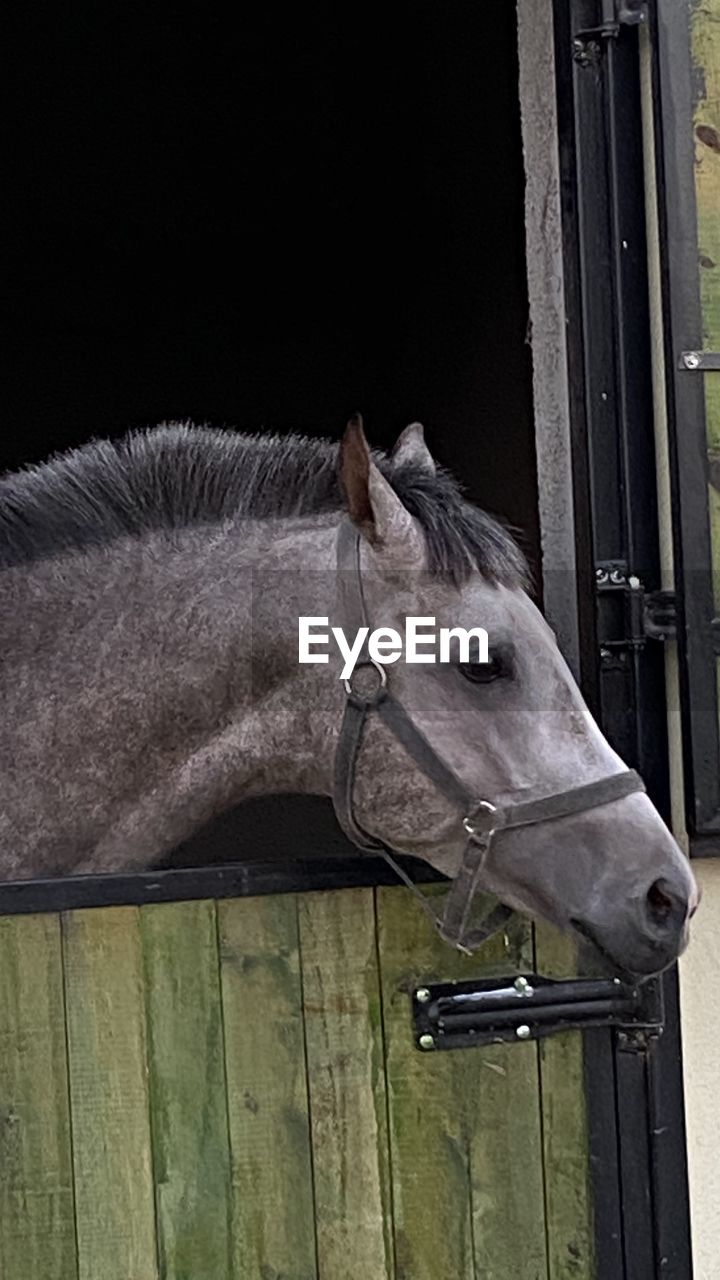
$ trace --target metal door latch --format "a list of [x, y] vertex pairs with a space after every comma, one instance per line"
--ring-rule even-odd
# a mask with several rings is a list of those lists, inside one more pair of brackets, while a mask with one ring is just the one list
[[617, 39], [623, 26], [637, 26], [646, 23], [648, 19], [648, 6], [644, 0], [602, 0], [601, 19], [599, 25], [577, 31], [573, 38], [573, 59], [581, 66], [585, 67], [597, 64], [601, 59], [604, 47], [609, 39]]
[[[598, 637], [601, 655], [605, 663], [611, 662], [618, 652], [644, 649], [648, 640], [662, 642], [676, 639], [678, 623], [676, 594], [672, 591], [659, 590], [647, 592], [639, 578], [629, 572], [626, 563], [620, 560], [598, 562], [596, 566], [596, 590], [598, 597]], [[712, 653], [720, 657], [720, 617], [714, 617], [709, 622]]]
[[598, 594], [598, 636], [602, 650], [607, 652], [620, 649], [642, 649], [648, 640], [662, 641], [675, 638], [677, 631], [676, 597], [672, 591], [646, 591], [640, 579], [628, 571], [625, 561], [602, 561], [596, 565], [596, 590]]
[[458, 1049], [493, 1043], [536, 1040], [557, 1032], [595, 1027], [617, 1027], [624, 1037], [617, 1047], [636, 1048], [661, 1034], [664, 1015], [661, 984], [655, 979], [632, 986], [617, 978], [578, 978], [558, 980], [531, 973], [501, 978], [478, 979], [474, 981], [420, 985], [412, 993], [412, 1008], [415, 1044], [422, 1051]]

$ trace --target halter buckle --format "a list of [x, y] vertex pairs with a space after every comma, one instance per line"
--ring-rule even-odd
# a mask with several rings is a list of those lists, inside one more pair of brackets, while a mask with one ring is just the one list
[[495, 829], [495, 821], [494, 816], [497, 812], [497, 807], [490, 802], [482, 799], [470, 813], [463, 818], [463, 826], [470, 839], [480, 843], [492, 834]]
[[[357, 663], [349, 677], [343, 680], [344, 687], [348, 697], [354, 697], [369, 705], [376, 703], [383, 694], [387, 684], [387, 675], [385, 667], [372, 658], [367, 658]], [[369, 693], [364, 692], [362, 688], [354, 687], [355, 676], [371, 667], [380, 679]], [[360, 679], [362, 684], [363, 678], [361, 674]]]

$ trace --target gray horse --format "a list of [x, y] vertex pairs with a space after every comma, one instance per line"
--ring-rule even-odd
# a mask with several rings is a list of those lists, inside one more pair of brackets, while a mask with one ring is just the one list
[[[374, 627], [402, 632], [408, 617], [432, 617], [438, 628], [486, 628], [491, 648], [483, 662], [454, 649], [452, 661], [431, 665], [397, 660], [380, 673], [440, 766], [489, 809], [532, 802], [619, 775], [625, 767], [594, 724], [547, 625], [528, 596], [524, 559], [502, 526], [466, 502], [450, 477], [435, 466], [417, 424], [405, 429], [389, 457], [369, 450], [359, 420], [351, 421], [341, 446], [301, 437], [253, 437], [180, 425], [165, 426], [115, 442], [98, 442], [0, 481], [0, 566], [2, 577], [0, 780], [0, 875], [5, 879], [143, 869], [151, 866], [217, 815], [250, 796], [283, 792], [331, 794], [345, 698], [340, 652], [330, 645], [327, 663], [298, 663], [298, 619], [307, 616], [347, 626], [337, 569], [338, 526], [355, 526], [363, 604]], [[682, 951], [698, 894], [689, 866], [646, 794], [636, 791], [552, 820], [498, 831], [480, 867], [480, 886], [513, 908], [588, 935], [618, 966], [639, 974], [660, 971]], [[369, 716], [354, 760], [349, 802], [355, 827], [393, 850], [414, 854], [453, 878], [465, 855], [467, 837], [458, 803], [378, 716]]]

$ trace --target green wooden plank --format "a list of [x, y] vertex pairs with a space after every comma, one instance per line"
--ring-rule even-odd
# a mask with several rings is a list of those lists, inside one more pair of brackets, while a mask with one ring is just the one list
[[530, 926], [516, 918], [474, 958], [461, 955], [439, 939], [416, 902], [404, 889], [378, 889], [379, 936], [390, 1118], [394, 1216], [398, 1280], [547, 1280], [537, 1056], [534, 1043], [444, 1052], [419, 1052], [413, 1042], [409, 992], [420, 983], [465, 979], [492, 974], [505, 975], [533, 967]]
[[387, 1119], [373, 895], [372, 890], [344, 890], [339, 892], [304, 895], [298, 902], [314, 1172], [319, 1275], [325, 1280], [383, 1280], [394, 1276], [389, 1191]]
[[80, 1280], [157, 1280], [148, 1101], [142, 962], [137, 909], [129, 907], [70, 912], [62, 917], [77, 1230]]
[[77, 1280], [63, 985], [59, 917], [49, 915], [0, 918], [0, 1276], [5, 1280]]
[[297, 907], [294, 895], [220, 902], [218, 908], [230, 1139], [232, 1156], [234, 1273], [238, 1280], [316, 1280], [313, 1188], [298, 942]]
[[[704, 348], [710, 351], [720, 351], [720, 0], [705, 0], [691, 7], [691, 44], [696, 73], [694, 80], [697, 96], [693, 123], [696, 155], [695, 176], [698, 226], [699, 266]], [[716, 608], [720, 613], [720, 373], [704, 374], [709, 473], [709, 511]], [[720, 657], [717, 662], [718, 712], [720, 717]]]
[[[544, 1149], [546, 1210], [550, 1280], [593, 1280], [595, 1275], [593, 1222], [590, 1178], [588, 1128], [583, 1060], [583, 1039], [581, 1033], [572, 1030], [540, 1041], [540, 1064]], [[575, 976], [578, 972], [577, 949], [572, 939], [545, 924], [536, 926], [536, 961], [538, 970], [549, 977]]]
[[[691, 11], [692, 53], [697, 73], [694, 82], [697, 94], [694, 116], [695, 156], [695, 180], [698, 218], [699, 270], [703, 327], [703, 344], [706, 350], [720, 351], [720, 0], [703, 0], [702, 4], [693, 5]], [[707, 374], [703, 379], [706, 400], [708, 443], [711, 453], [711, 477], [716, 498], [720, 490], [720, 386], [717, 374]], [[720, 542], [716, 546], [715, 568], [720, 569]]]
[[145, 966], [153, 1146], [160, 1270], [163, 1280], [229, 1280], [232, 1274], [230, 1220], [231, 1216], [230, 1163], [222, 1018], [215, 903], [203, 901], [143, 907], [140, 914]]

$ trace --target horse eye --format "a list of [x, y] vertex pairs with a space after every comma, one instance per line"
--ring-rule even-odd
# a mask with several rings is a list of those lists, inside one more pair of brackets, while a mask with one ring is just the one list
[[499, 655], [490, 655], [488, 663], [459, 663], [459, 668], [463, 676], [471, 682], [479, 684], [486, 684], [509, 675], [509, 670]]

